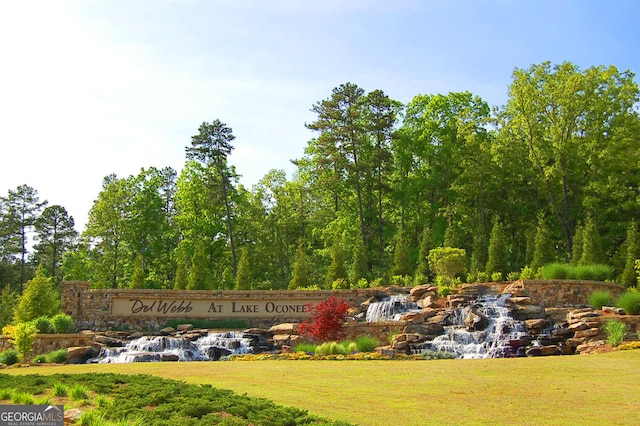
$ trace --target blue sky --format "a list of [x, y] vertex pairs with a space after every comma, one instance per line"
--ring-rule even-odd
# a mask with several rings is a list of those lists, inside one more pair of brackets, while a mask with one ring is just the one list
[[314, 120], [311, 105], [330, 96], [332, 88], [350, 81], [369, 91], [379, 89], [405, 104], [418, 94], [468, 90], [495, 106], [504, 104], [514, 68], [524, 68], [548, 60], [556, 64], [568, 60], [584, 68], [594, 65], [614, 65], [620, 69], [640, 72], [640, 2], [633, 0], [557, 0], [517, 1], [513, 0], [419, 1], [333, 0], [313, 1], [95, 0], [20, 0], [0, 3], [0, 196], [24, 183], [33, 187], [51, 204], [62, 204], [76, 220], [78, 230], [82, 232], [90, 208], [101, 187], [102, 178], [112, 172], [123, 178], [144, 168], [170, 166], [179, 171], [185, 160], [184, 150], [202, 122], [219, 119], [232, 128], [236, 139], [232, 161], [246, 186], [254, 184], [272, 168], [294, 170], [288, 160], [302, 156], [305, 145], [313, 135], [303, 124]]

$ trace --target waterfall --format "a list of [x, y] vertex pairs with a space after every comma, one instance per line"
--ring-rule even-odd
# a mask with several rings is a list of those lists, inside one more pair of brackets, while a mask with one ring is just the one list
[[208, 334], [194, 341], [182, 337], [160, 336], [144, 336], [134, 340], [119, 348], [102, 348], [98, 358], [87, 361], [102, 363], [120, 363], [166, 361], [202, 361], [217, 360], [226, 355], [252, 353], [253, 338], [243, 333], [232, 332]]
[[408, 295], [400, 294], [385, 297], [382, 301], [372, 303], [368, 306], [366, 314], [366, 321], [369, 322], [394, 321], [398, 321], [402, 314], [414, 311], [420, 311], [421, 309], [416, 303], [408, 301]]
[[[459, 358], [471, 359], [480, 358], [490, 358], [514, 356], [510, 342], [521, 338], [526, 334], [523, 322], [514, 320], [506, 303], [509, 294], [502, 295], [489, 295], [479, 296], [472, 305], [456, 309], [449, 317], [449, 325], [445, 326], [445, 333], [427, 342], [423, 343], [414, 349], [418, 353], [425, 350], [444, 351], [451, 352]], [[466, 331], [464, 320], [472, 307], [477, 311], [487, 317], [488, 325], [483, 331]]]

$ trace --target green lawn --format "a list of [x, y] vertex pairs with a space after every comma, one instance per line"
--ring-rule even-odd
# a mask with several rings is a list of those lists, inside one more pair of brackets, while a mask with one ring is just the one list
[[282, 405], [305, 409], [316, 415], [363, 425], [453, 425], [458, 424], [597, 425], [640, 424], [640, 394], [638, 384], [640, 369], [640, 350], [595, 355], [506, 359], [418, 361], [265, 361], [243, 362], [155, 363], [56, 366], [4, 369], [1, 373], [18, 374], [36, 374], [106, 372], [151, 374], [198, 384], [206, 384], [233, 390], [237, 393], [266, 398]]

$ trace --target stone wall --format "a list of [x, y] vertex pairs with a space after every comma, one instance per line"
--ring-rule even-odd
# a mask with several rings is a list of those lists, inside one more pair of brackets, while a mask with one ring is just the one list
[[594, 281], [562, 280], [518, 280], [504, 286], [502, 291], [515, 293], [523, 290], [525, 294], [532, 299], [533, 304], [546, 308], [557, 307], [582, 306], [589, 304], [589, 295], [595, 291], [608, 291], [615, 300], [620, 295], [627, 289], [620, 285], [611, 283]]
[[308, 309], [303, 305], [308, 304], [314, 305], [333, 296], [343, 299], [356, 307], [372, 296], [382, 294], [381, 289], [362, 289], [327, 291], [239, 291], [217, 290], [210, 291], [115, 289], [91, 289], [88, 282], [62, 282], [61, 310], [74, 318], [79, 329], [91, 329], [97, 331], [122, 328], [140, 330], [162, 328], [170, 318], [196, 318], [204, 320], [244, 319], [249, 326], [262, 327], [282, 322], [300, 322], [309, 316]]
[[[86, 346], [92, 339], [92, 335], [78, 334], [39, 334], [35, 336], [31, 356], [47, 353], [59, 349], [65, 349], [69, 347], [80, 346]], [[4, 351], [12, 347], [9, 341], [9, 337], [0, 335], [0, 352]]]

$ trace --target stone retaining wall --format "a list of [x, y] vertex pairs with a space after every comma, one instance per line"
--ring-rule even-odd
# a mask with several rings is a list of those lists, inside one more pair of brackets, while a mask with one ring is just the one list
[[[385, 293], [385, 288], [344, 290], [298, 291], [239, 291], [219, 290], [207, 291], [116, 289], [90, 289], [89, 282], [62, 282], [61, 310], [75, 318], [78, 329], [91, 329], [95, 331], [105, 331], [111, 329], [149, 330], [162, 328], [170, 318], [194, 318], [208, 320], [244, 319], [248, 326], [267, 328], [274, 324], [285, 322], [300, 322], [309, 316], [304, 304], [316, 304], [332, 296], [343, 299], [356, 307], [373, 296], [382, 297]], [[615, 298], [625, 291], [624, 287], [611, 283], [588, 281], [554, 280], [521, 280], [512, 282], [482, 283], [498, 294], [504, 291], [524, 293], [532, 299], [533, 304], [546, 308], [570, 307], [587, 305], [589, 295], [596, 290], [607, 290]], [[286, 307], [278, 312], [272, 307], [276, 304]], [[207, 311], [208, 303], [212, 307]]]
[[[61, 349], [65, 349], [69, 347], [80, 346], [86, 346], [92, 339], [92, 335], [76, 334], [39, 334], [35, 336], [31, 356], [48, 353], [55, 350]], [[7, 336], [0, 335], [0, 353], [12, 347]]]

